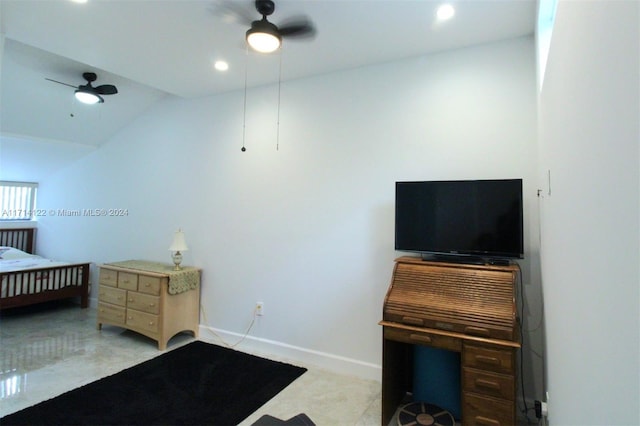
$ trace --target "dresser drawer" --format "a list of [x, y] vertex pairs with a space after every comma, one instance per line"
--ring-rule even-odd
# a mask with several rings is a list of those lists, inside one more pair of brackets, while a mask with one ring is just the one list
[[153, 333], [157, 333], [159, 329], [158, 326], [158, 315], [155, 315], [131, 309], [127, 309], [126, 316], [126, 322], [127, 326], [134, 328], [141, 329]]
[[125, 325], [125, 308], [121, 306], [112, 305], [107, 303], [100, 302], [98, 306], [98, 320], [99, 322], [103, 321], [107, 323], [118, 325]]
[[514, 363], [515, 362], [514, 351], [507, 349], [497, 349], [486, 347], [464, 344], [463, 365], [467, 367], [471, 367], [501, 373], [512, 374], [515, 368]]
[[159, 295], [161, 286], [161, 277], [153, 277], [144, 275], [140, 275], [139, 280], [138, 291], [144, 293], [155, 295]]
[[138, 276], [137, 274], [122, 272], [118, 272], [118, 287], [123, 289], [137, 291]]
[[117, 281], [118, 273], [115, 271], [107, 269], [101, 268], [100, 271], [99, 278], [99, 282], [100, 284], [109, 286], [113, 287], [117, 287]]
[[465, 392], [463, 410], [463, 426], [512, 426], [516, 424], [514, 403], [512, 402], [489, 397], [481, 397], [476, 395], [472, 395]]
[[137, 292], [133, 292], [129, 291], [127, 295], [127, 307], [133, 309], [153, 314], [159, 314], [160, 310], [160, 298], [157, 296], [150, 295]]
[[99, 288], [99, 301], [122, 306], [125, 306], [126, 300], [126, 290], [124, 290], [107, 286], [101, 285]]
[[465, 367], [463, 370], [463, 390], [481, 394], [505, 399], [513, 401], [515, 396], [515, 384], [514, 377], [510, 375], [492, 373]]

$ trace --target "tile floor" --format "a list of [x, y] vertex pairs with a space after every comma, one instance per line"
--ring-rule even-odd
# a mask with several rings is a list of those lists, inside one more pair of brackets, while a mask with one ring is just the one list
[[[82, 309], [68, 301], [37, 307], [21, 308], [0, 314], [0, 417], [50, 398], [66, 391], [86, 384], [134, 365], [161, 354], [154, 342], [138, 334], [115, 327], [104, 326], [100, 333], [96, 328], [96, 312], [94, 308]], [[380, 425], [381, 399], [381, 386], [379, 382], [340, 375], [318, 369], [312, 366], [305, 366], [309, 370], [279, 394], [240, 424], [250, 425], [265, 413], [285, 420], [301, 412], [306, 413], [318, 426], [353, 425]], [[183, 334], [173, 338], [169, 343], [168, 351], [194, 340], [191, 336]], [[206, 336], [200, 336], [204, 340], [208, 340]]]

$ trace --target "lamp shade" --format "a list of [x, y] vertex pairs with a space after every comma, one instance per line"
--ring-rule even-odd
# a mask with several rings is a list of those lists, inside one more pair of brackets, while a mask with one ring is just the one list
[[188, 247], [186, 243], [185, 238], [184, 232], [180, 229], [174, 233], [173, 241], [172, 242], [170, 248], [169, 246], [169, 251], [187, 251]]
[[281, 37], [276, 26], [263, 18], [262, 20], [253, 22], [251, 28], [246, 33], [246, 38], [247, 42], [252, 49], [262, 53], [269, 53], [273, 52], [279, 48], [281, 44]]

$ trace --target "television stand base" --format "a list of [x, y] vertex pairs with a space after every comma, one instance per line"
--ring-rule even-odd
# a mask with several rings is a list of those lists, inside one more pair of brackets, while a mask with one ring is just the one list
[[422, 260], [425, 261], [441, 262], [450, 263], [470, 264], [483, 265], [487, 263], [483, 258], [474, 256], [441, 254], [426, 253], [422, 255]]
[[422, 253], [422, 261], [428, 261], [452, 263], [479, 265], [508, 266], [512, 264], [511, 260], [503, 258], [487, 258], [478, 256], [466, 255], [455, 255], [427, 253]]
[[510, 261], [512, 260], [506, 259], [497, 258], [487, 259], [487, 264], [491, 265], [500, 266], [508, 266], [512, 264], [514, 262]]

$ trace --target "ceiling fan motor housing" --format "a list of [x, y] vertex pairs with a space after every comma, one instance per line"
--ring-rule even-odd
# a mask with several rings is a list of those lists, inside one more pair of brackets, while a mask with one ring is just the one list
[[280, 38], [278, 31], [278, 27], [264, 18], [263, 19], [254, 21], [252, 22], [251, 27], [247, 32], [247, 35], [256, 32], [268, 33]]

